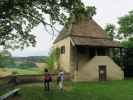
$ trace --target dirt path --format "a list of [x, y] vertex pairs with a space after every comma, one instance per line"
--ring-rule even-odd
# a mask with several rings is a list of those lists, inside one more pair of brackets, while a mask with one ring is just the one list
[[12, 74], [12, 72], [6, 69], [2, 68], [0, 68], [0, 77], [3, 77], [8, 76]]
[[39, 68], [45, 68], [46, 67], [46, 63], [36, 63], [36, 66]]

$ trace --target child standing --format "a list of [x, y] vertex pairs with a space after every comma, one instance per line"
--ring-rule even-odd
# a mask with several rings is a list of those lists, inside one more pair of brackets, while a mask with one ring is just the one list
[[58, 79], [57, 80], [59, 87], [59, 88], [63, 93], [64, 89], [64, 72], [62, 71], [60, 71], [58, 75]]

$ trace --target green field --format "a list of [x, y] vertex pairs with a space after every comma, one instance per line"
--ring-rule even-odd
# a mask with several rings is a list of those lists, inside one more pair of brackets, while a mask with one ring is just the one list
[[[51, 92], [48, 92], [44, 91], [43, 86], [42, 84], [32, 84], [19, 86], [22, 90], [21, 89], [20, 94], [17, 98], [17, 100], [133, 100], [133, 80], [124, 80], [122, 81], [116, 81], [100, 82], [76, 83], [69, 82], [65, 84], [65, 89], [64, 93], [62, 93], [58, 90], [56, 85], [53, 85], [52, 88]], [[14, 100], [13, 98], [12, 100]]]
[[13, 68], [8, 68], [8, 70], [9, 70], [16, 73], [18, 75], [23, 75], [36, 74], [42, 74], [43, 73], [43, 69], [37, 68], [29, 68], [25, 69]]
[[17, 74], [18, 75], [25, 75], [38, 74], [42, 74], [43, 72], [43, 68], [27, 68], [23, 69], [19, 68], [1, 68], [0, 71], [0, 76], [2, 77], [3, 76], [7, 76], [12, 74], [13, 73]]

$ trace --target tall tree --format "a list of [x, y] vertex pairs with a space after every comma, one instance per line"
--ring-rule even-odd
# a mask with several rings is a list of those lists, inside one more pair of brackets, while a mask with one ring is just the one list
[[130, 38], [129, 39], [122, 42], [122, 46], [125, 48], [123, 52], [123, 64], [125, 68], [124, 67], [125, 77], [133, 77], [133, 60], [132, 62], [133, 58], [133, 37], [132, 37]]
[[127, 38], [129, 39], [127, 40], [122, 41], [121, 45], [126, 48], [133, 48], [133, 37], [129, 37], [131, 38]]
[[122, 17], [120, 17], [118, 23], [120, 27], [119, 28], [119, 33], [124, 35], [124, 37], [129, 37], [133, 35], [133, 11], [128, 11], [130, 12], [126, 15]]
[[55, 48], [57, 49], [52, 49], [47, 59], [46, 60], [47, 65], [49, 69], [53, 69], [57, 67], [58, 69], [59, 65], [59, 61], [58, 63], [59, 60], [60, 52], [59, 48]]
[[111, 24], [107, 24], [105, 28], [105, 30], [110, 39], [113, 40], [115, 37], [116, 32], [115, 31], [116, 27], [115, 29], [115, 25]]
[[133, 34], [133, 11], [129, 11], [129, 13], [127, 15], [120, 17], [118, 23], [120, 27], [119, 28], [119, 34], [120, 34], [124, 36], [124, 39], [121, 44], [123, 44], [121, 45], [125, 48], [123, 54], [123, 62], [125, 69], [124, 67], [125, 76], [132, 77], [133, 75], [133, 60], [132, 62], [133, 56], [133, 36], [132, 38]]
[[[41, 23], [46, 27], [48, 26], [52, 28], [53, 29], [54, 28], [54, 24], [58, 22], [58, 23], [63, 24], [68, 20], [70, 16], [74, 16], [77, 17], [81, 15], [79, 14], [84, 14], [90, 17], [91, 17], [96, 13], [95, 11], [95, 7], [90, 6], [86, 7], [85, 6], [81, 1], [82, 0], [0, 0], [0, 46], [4, 46], [8, 48], [16, 48], [20, 47], [21, 48], [29, 46], [35, 46], [36, 41], [35, 39], [35, 35], [30, 33], [33, 28], [35, 27], [40, 23]], [[49, 21], [47, 21], [47, 18], [49, 18]]]

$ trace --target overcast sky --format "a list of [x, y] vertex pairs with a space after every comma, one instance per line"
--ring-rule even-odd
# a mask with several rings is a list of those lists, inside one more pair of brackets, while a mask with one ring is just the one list
[[[94, 17], [94, 18], [98, 23], [99, 24], [103, 27], [108, 23], [116, 24], [117, 23], [117, 19], [121, 16], [122, 16], [128, 13], [128, 11], [133, 10], [133, 0], [81, 0], [87, 5], [94, 5], [97, 9], [97, 13]], [[35, 33], [36, 33], [37, 39], [37, 44], [35, 48], [29, 47], [30, 48], [25, 48], [23, 51], [19, 50], [12, 51], [12, 55], [15, 56], [41, 56], [48, 55], [49, 50], [52, 45], [53, 40], [53, 36], [46, 32], [43, 26], [40, 24], [38, 27], [34, 28], [32, 32]], [[56, 35], [58, 34], [57, 32]], [[60, 27], [59, 28], [60, 30]]]

